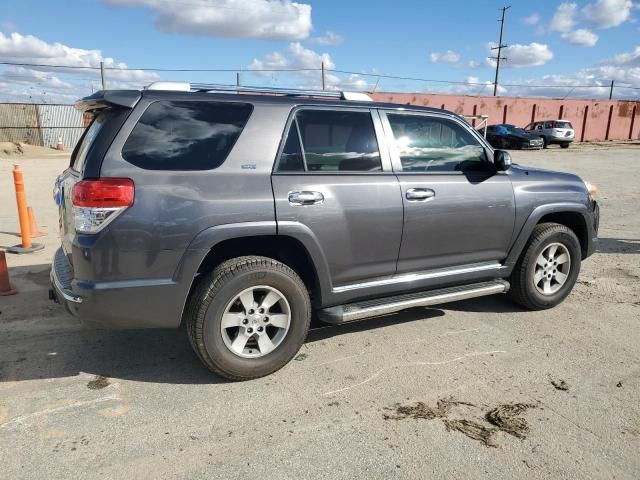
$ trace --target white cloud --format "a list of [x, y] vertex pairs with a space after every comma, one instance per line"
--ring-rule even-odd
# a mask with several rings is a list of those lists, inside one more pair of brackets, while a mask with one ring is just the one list
[[467, 64], [467, 67], [472, 68], [479, 68], [481, 65], [481, 63], [477, 61], [473, 60], [469, 60]]
[[[465, 77], [465, 84], [457, 84], [452, 86], [448, 89], [448, 93], [453, 93], [465, 95], [493, 95], [493, 82], [487, 80], [482, 82], [478, 77], [472, 76]], [[501, 95], [507, 93], [507, 89], [498, 84], [497, 93]]]
[[566, 2], [560, 4], [557, 8], [551, 21], [549, 28], [553, 31], [562, 32], [566, 33], [573, 29], [575, 23], [575, 16], [577, 12], [577, 3]]
[[126, 64], [104, 56], [100, 50], [71, 47], [57, 42], [48, 43], [32, 35], [23, 35], [16, 32], [6, 35], [0, 32], [0, 61], [30, 64], [36, 64], [40, 66], [8, 66], [1, 73], [1, 79], [9, 85], [8, 90], [2, 89], [3, 97], [7, 97], [9, 91], [22, 92], [26, 95], [33, 96], [34, 87], [40, 93], [45, 92], [57, 101], [70, 101], [84, 95], [91, 93], [91, 88], [99, 89], [100, 62], [104, 62], [107, 88], [139, 88], [160, 78], [158, 74], [141, 70], [126, 70]]
[[598, 0], [594, 3], [588, 5], [582, 10], [588, 22], [598, 28], [608, 28], [615, 27], [623, 23], [629, 19], [631, 15], [631, 10], [634, 6], [632, 0]]
[[[553, 53], [546, 44], [542, 44], [535, 42], [525, 45], [519, 44], [515, 44], [507, 47], [502, 50], [502, 56], [506, 57], [506, 61], [500, 64], [508, 67], [527, 67], [540, 66], [549, 62], [554, 57]], [[494, 42], [487, 45], [490, 49], [496, 46]], [[495, 60], [489, 60], [490, 66], [495, 66]], [[490, 50], [494, 56], [498, 50]]]
[[[632, 51], [619, 54], [610, 59], [593, 66], [581, 69], [572, 74], [552, 75], [546, 75], [539, 78], [528, 78], [524, 80], [505, 81], [506, 84], [519, 84], [524, 86], [514, 87], [507, 87], [508, 95], [527, 95], [576, 98], [608, 98], [611, 79], [615, 81], [614, 98], [640, 99], [640, 46], [636, 46]], [[546, 85], [541, 88], [534, 87], [534, 85]]]
[[300, 69], [300, 71], [283, 73], [278, 74], [280, 78], [287, 78], [296, 83], [298, 87], [317, 89], [321, 88], [321, 75], [320, 68], [324, 62], [326, 87], [330, 89], [361, 90], [371, 90], [373, 85], [357, 74], [350, 74], [344, 77], [330, 71], [335, 69], [336, 65], [328, 53], [318, 53], [311, 49], [306, 48], [298, 42], [289, 43], [286, 53], [276, 51], [265, 55], [262, 59], [255, 58], [248, 68], [255, 70], [256, 75], [264, 77], [274, 77], [274, 72], [259, 71], [262, 70], [293, 69]]
[[537, 25], [540, 21], [540, 16], [538, 13], [534, 13], [522, 19], [525, 24], [530, 25]]
[[430, 54], [430, 63], [457, 63], [460, 59], [460, 55], [452, 50], [448, 50], [442, 54], [435, 52]]
[[344, 41], [344, 37], [332, 31], [327, 31], [324, 36], [316, 37], [309, 38], [309, 42], [319, 45], [331, 45], [333, 46], [342, 44]]
[[182, 1], [164, 0], [102, 0], [108, 5], [123, 7], [135, 7], [142, 6], [151, 8], [157, 15], [155, 24], [158, 29], [165, 32], [189, 34], [218, 37], [281, 40], [299, 40], [307, 38], [312, 31], [311, 6], [286, 0], [220, 0], [213, 2], [202, 0], [186, 0]]
[[599, 38], [596, 34], [586, 29], [579, 29], [574, 31], [566, 33], [562, 33], [562, 38], [573, 44], [584, 46], [591, 47], [595, 46]]

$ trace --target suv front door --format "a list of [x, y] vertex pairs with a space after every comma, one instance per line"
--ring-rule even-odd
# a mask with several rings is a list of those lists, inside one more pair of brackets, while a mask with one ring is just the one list
[[390, 147], [392, 164], [400, 183], [404, 205], [404, 228], [397, 270], [397, 274], [444, 269], [443, 284], [448, 275], [458, 270], [493, 271], [507, 256], [514, 228], [515, 208], [513, 188], [508, 175], [504, 172], [497, 172], [487, 155], [489, 150], [467, 124], [452, 116], [388, 110], [380, 112], [384, 128]]
[[402, 233], [403, 207], [398, 181], [391, 168], [388, 150], [379, 148], [377, 136], [383, 139], [383, 132], [377, 112], [366, 109], [344, 108], [302, 107], [293, 112], [286, 129], [283, 143], [272, 178], [279, 235], [304, 228], [326, 261], [331, 286], [335, 287], [366, 279], [394, 275]]

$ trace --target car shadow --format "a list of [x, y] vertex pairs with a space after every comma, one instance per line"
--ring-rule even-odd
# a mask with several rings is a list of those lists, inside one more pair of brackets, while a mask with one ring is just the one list
[[[18, 295], [1, 297], [0, 310], [0, 383], [17, 382], [28, 380], [74, 377], [82, 373], [90, 375], [87, 381], [98, 375], [121, 379], [157, 383], [180, 384], [215, 384], [228, 382], [204, 367], [190, 347], [185, 328], [116, 331], [106, 330], [92, 330], [82, 327], [77, 319], [64, 312], [63, 307], [54, 304], [47, 299], [49, 265], [35, 265], [27, 267], [12, 267], [10, 273], [14, 285], [19, 291]], [[441, 308], [416, 308], [363, 321], [337, 326], [314, 321], [305, 343], [312, 343], [343, 335], [395, 325], [435, 320], [446, 315], [446, 310], [508, 312], [513, 311], [513, 307], [502, 299], [485, 298], [448, 304]]]
[[599, 238], [598, 241], [596, 251], [598, 253], [612, 253], [635, 254], [640, 253], [640, 239], [627, 239], [605, 238]]

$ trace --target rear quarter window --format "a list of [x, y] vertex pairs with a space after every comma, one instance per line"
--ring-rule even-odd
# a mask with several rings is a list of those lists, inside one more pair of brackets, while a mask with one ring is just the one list
[[89, 150], [95, 141], [109, 117], [110, 113], [108, 110], [104, 112], [99, 112], [93, 119], [83, 134], [78, 144], [75, 148], [71, 158], [71, 167], [76, 171], [82, 171]]
[[230, 102], [158, 101], [151, 104], [141, 117], [123, 146], [122, 155], [126, 161], [141, 168], [151, 170], [213, 170], [223, 164], [232, 149], [250, 117], [253, 108], [250, 104]]

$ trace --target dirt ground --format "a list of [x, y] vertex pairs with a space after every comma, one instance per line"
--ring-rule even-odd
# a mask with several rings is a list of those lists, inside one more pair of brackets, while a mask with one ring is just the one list
[[640, 146], [608, 144], [512, 153], [517, 163], [574, 172], [599, 186], [602, 219], [598, 252], [585, 262], [576, 289], [561, 306], [546, 312], [525, 312], [500, 297], [489, 297], [426, 309], [418, 309], [341, 327], [324, 327], [313, 330], [297, 359], [272, 376], [250, 382], [228, 383], [206, 371], [193, 354], [182, 331], [103, 332], [84, 330], [75, 319], [47, 300], [49, 263], [57, 244], [57, 210], [51, 198], [53, 180], [68, 158], [52, 151], [40, 156], [0, 157], [0, 246], [15, 245], [18, 226], [10, 170], [14, 161], [23, 164], [29, 200], [47, 237], [36, 239], [46, 247], [35, 255], [7, 255], [12, 283], [21, 293], [0, 301], [0, 478], [270, 478], [285, 479], [330, 478], [500, 478], [597, 478], [640, 479]]

